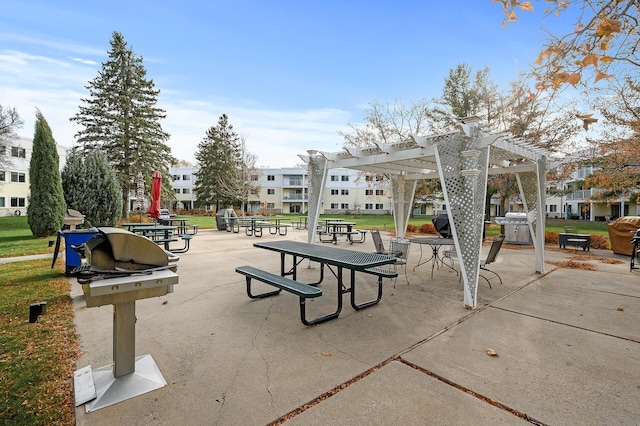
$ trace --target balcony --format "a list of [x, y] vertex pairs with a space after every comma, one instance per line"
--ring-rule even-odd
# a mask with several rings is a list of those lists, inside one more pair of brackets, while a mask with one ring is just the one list
[[288, 195], [284, 195], [282, 198], [283, 201], [308, 201], [308, 195], [306, 194], [290, 194]]

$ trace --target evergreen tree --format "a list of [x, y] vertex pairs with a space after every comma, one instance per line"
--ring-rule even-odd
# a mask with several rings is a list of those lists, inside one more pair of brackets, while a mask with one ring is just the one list
[[[116, 173], [121, 190], [123, 208], [129, 210], [129, 192], [134, 188], [138, 172], [150, 177], [155, 169], [165, 176], [169, 176], [169, 168], [175, 161], [171, 154], [171, 148], [165, 143], [169, 138], [169, 134], [163, 131], [159, 121], [166, 117], [165, 111], [155, 106], [160, 91], [155, 89], [153, 81], [146, 78], [146, 71], [142, 63], [142, 58], [135, 55], [120, 33], [114, 31], [108, 60], [102, 64], [102, 70], [86, 87], [89, 91], [89, 99], [83, 99], [78, 113], [71, 119], [85, 128], [75, 135], [83, 152], [88, 153], [99, 150], [107, 155], [108, 161]], [[163, 195], [170, 198], [174, 196], [168, 178], [163, 183]]]
[[233, 126], [229, 124], [227, 115], [223, 114], [219, 119], [217, 126], [210, 127], [205, 137], [199, 144], [195, 156], [199, 166], [195, 188], [198, 204], [213, 204], [220, 203], [227, 204], [240, 201], [234, 194], [230, 194], [227, 189], [233, 186], [232, 182], [238, 179], [242, 154], [240, 147], [240, 138], [233, 130]]
[[120, 196], [120, 189], [115, 171], [110, 166], [105, 155], [100, 152], [94, 152], [85, 159], [85, 182], [84, 186], [86, 190], [84, 200], [84, 209], [83, 213], [91, 224], [95, 226], [115, 226], [121, 216], [122, 208], [122, 200]]
[[110, 166], [105, 155], [100, 152], [94, 152], [84, 159], [78, 152], [73, 152], [68, 159], [62, 174], [63, 186], [68, 207], [78, 210], [85, 215], [86, 222], [94, 226], [115, 226], [120, 216], [122, 209], [122, 199], [120, 193], [120, 187], [114, 170]]
[[41, 237], [52, 235], [62, 228], [64, 221], [64, 216], [66, 208], [62, 188], [59, 167], [59, 158], [55, 142], [50, 127], [41, 112], [37, 110], [36, 117], [35, 130], [29, 174], [30, 184], [30, 197], [27, 209], [28, 223], [34, 236]]
[[[86, 174], [85, 167], [82, 155], [75, 147], [68, 156], [61, 174], [62, 187], [67, 208], [74, 209], [84, 214], [84, 198], [87, 193], [85, 186], [85, 178]], [[120, 200], [120, 195], [117, 196]]]

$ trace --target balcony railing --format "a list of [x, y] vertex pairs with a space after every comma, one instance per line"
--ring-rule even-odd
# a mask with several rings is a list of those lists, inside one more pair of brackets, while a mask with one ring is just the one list
[[307, 201], [308, 199], [308, 195], [306, 194], [289, 194], [291, 195], [286, 195], [281, 198], [286, 201], [292, 201], [290, 200], [297, 201]]

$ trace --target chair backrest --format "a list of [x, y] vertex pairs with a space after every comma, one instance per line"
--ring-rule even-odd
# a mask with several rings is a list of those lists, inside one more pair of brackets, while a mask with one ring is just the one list
[[375, 247], [375, 248], [376, 253], [384, 253], [385, 251], [384, 244], [380, 235], [380, 233], [378, 229], [374, 228], [370, 230]]
[[485, 261], [485, 264], [489, 264], [495, 261], [498, 254], [505, 238], [505, 236], [503, 235], [499, 235], [494, 238], [489, 252]]
[[392, 238], [390, 242], [390, 250], [396, 258], [405, 260], [407, 259], [410, 245], [410, 241], [405, 238]]

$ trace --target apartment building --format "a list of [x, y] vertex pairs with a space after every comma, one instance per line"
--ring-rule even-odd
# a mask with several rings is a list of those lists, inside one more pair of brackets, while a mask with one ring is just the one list
[[[388, 214], [391, 210], [391, 203], [388, 182], [381, 177], [349, 169], [332, 169], [329, 173], [321, 203], [320, 212], [326, 214], [352, 212], [367, 214]], [[306, 213], [308, 209], [309, 190], [307, 169], [300, 167], [272, 168], [259, 169], [259, 174], [253, 177], [256, 181], [259, 190], [251, 196], [246, 208], [247, 212], [269, 211], [275, 213]], [[196, 180], [197, 168], [176, 167], [169, 170], [174, 179], [172, 184], [176, 197], [173, 208], [178, 206], [179, 201], [183, 207], [194, 206], [196, 197], [193, 190]]]
[[[25, 215], [26, 213], [29, 200], [29, 169], [33, 143], [31, 138], [18, 137], [10, 141], [9, 145], [0, 144], [0, 216], [21, 215]], [[60, 169], [61, 171], [66, 161], [68, 148], [63, 146], [58, 146], [58, 153], [60, 160]]]

